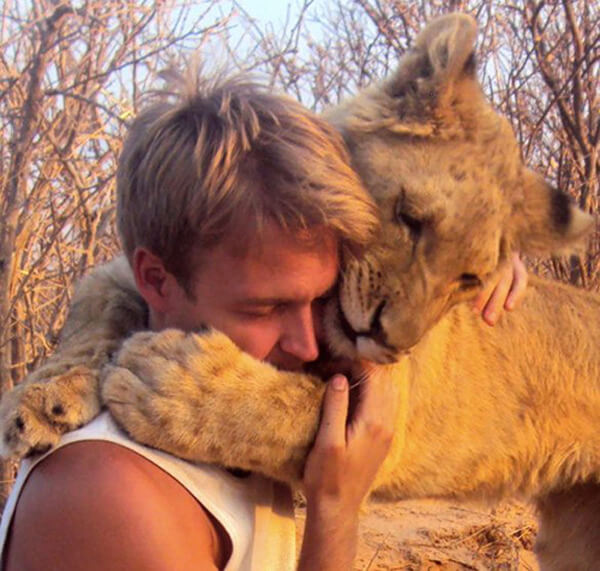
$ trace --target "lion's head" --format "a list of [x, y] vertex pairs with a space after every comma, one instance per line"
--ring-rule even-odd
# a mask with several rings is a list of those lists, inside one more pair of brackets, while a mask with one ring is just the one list
[[349, 261], [340, 286], [339, 306], [330, 311], [329, 335], [335, 351], [387, 363], [411, 347], [453, 306], [475, 295], [482, 282], [512, 250], [538, 254], [568, 246], [585, 235], [593, 219], [568, 203], [568, 199], [523, 164], [517, 142], [507, 120], [496, 113], [485, 99], [476, 76], [474, 52], [476, 25], [473, 19], [460, 13], [437, 19], [423, 30], [391, 79], [369, 89], [329, 113], [329, 119], [342, 131], [352, 155], [354, 164], [380, 208], [381, 233], [362, 261]]

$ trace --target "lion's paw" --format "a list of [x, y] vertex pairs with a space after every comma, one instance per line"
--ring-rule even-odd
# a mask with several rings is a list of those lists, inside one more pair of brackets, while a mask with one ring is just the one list
[[200, 429], [205, 433], [220, 425], [223, 412], [215, 403], [224, 400], [214, 395], [224, 396], [224, 388], [228, 385], [238, 390], [240, 382], [229, 383], [226, 379], [235, 377], [240, 350], [224, 335], [216, 331], [210, 331], [199, 335], [175, 330], [166, 330], [158, 333], [144, 332], [136, 334], [125, 342], [111, 365], [104, 368], [102, 375], [102, 399], [119, 425], [137, 441], [157, 447], [182, 457], [207, 461], [214, 460], [202, 447], [198, 434]]
[[125, 342], [114, 360], [114, 365], [127, 369], [159, 393], [175, 389], [179, 392], [186, 390], [184, 380], [192, 382], [190, 389], [196, 389], [200, 383], [205, 387], [213, 383], [221, 385], [227, 377], [238, 372], [241, 352], [227, 336], [215, 330], [210, 330], [201, 334], [189, 333], [174, 329], [169, 329], [159, 332], [141, 332], [134, 335]]
[[25, 382], [18, 385], [4, 396], [0, 405], [0, 428], [2, 435], [0, 443], [0, 456], [7, 458], [18, 458], [35, 453], [45, 452], [56, 444], [62, 434], [80, 427], [99, 413], [100, 405], [97, 384], [98, 373], [83, 367], [75, 367], [67, 372], [40, 382]]
[[155, 392], [151, 386], [145, 383], [128, 369], [111, 365], [103, 368], [102, 395], [103, 401], [108, 407], [112, 415], [121, 427], [125, 429], [134, 439], [142, 443], [157, 446], [161, 429], [165, 424], [159, 420], [158, 409], [162, 408], [158, 405], [162, 399], [161, 395]]

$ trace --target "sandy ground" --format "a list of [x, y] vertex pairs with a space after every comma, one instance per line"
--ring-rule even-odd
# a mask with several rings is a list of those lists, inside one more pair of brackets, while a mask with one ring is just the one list
[[[394, 503], [370, 503], [362, 516], [358, 553], [354, 567], [356, 571], [406, 570], [412, 571], [447, 570], [500, 570], [539, 571], [532, 551], [536, 530], [534, 514], [531, 507], [516, 503], [505, 503], [493, 509], [430, 500], [432, 501], [410, 501]], [[304, 509], [300, 506], [297, 510], [298, 541], [301, 541], [305, 518]]]

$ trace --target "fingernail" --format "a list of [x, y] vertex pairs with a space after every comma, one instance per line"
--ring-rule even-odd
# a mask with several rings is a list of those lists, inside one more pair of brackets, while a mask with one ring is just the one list
[[497, 317], [497, 313], [492, 311], [486, 313], [486, 318], [489, 322], [494, 323], [496, 322]]
[[340, 375], [335, 375], [337, 376], [334, 376], [331, 382], [332, 382], [333, 389], [337, 391], [342, 391], [346, 390], [347, 384], [346, 378], [345, 377]]

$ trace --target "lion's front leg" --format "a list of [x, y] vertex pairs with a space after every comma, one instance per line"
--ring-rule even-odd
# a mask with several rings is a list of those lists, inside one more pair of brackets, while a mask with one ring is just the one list
[[283, 372], [244, 353], [223, 334], [213, 330], [201, 335], [174, 330], [168, 330], [158, 333], [138, 333], [125, 342], [113, 365], [106, 368], [102, 385], [102, 397], [115, 419], [135, 440], [189, 460], [206, 462], [258, 472], [281, 481], [293, 483], [301, 479], [305, 460], [316, 434], [325, 384], [318, 378], [298, 373]]

